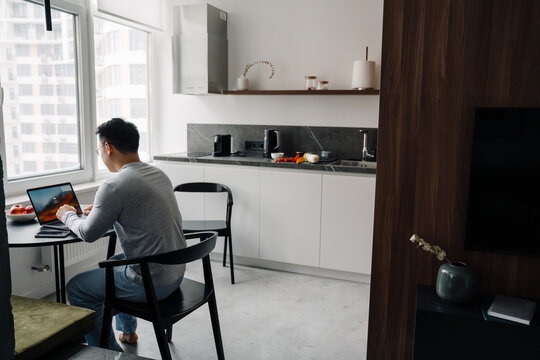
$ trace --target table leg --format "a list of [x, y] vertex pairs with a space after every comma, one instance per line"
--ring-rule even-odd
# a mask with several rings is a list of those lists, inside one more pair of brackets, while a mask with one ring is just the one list
[[107, 259], [112, 258], [110, 257], [114, 256], [116, 245], [116, 241], [117, 237], [116, 233], [114, 233], [109, 236], [109, 241], [107, 255]]
[[66, 304], [66, 299], [65, 278], [65, 274], [64, 253], [63, 244], [59, 244], [59, 252], [60, 272], [60, 277], [61, 295], [61, 299], [62, 303]]
[[55, 284], [56, 296], [56, 300], [59, 304], [60, 300], [60, 290], [59, 273], [58, 252], [58, 250], [57, 245], [53, 245], [54, 259], [54, 268]]

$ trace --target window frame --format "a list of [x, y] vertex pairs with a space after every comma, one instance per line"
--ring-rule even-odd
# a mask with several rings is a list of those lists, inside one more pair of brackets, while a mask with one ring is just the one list
[[[51, 174], [42, 174], [29, 178], [8, 181], [7, 176], [5, 143], [3, 139], [5, 135], [4, 122], [4, 108], [0, 105], [0, 155], [2, 159], [4, 189], [6, 197], [24, 194], [26, 189], [35, 187], [44, 186], [66, 181], [76, 184], [87, 182], [101, 181], [112, 176], [108, 170], [99, 170], [98, 164], [99, 160], [94, 151], [97, 146], [97, 140], [95, 133], [97, 122], [94, 39], [94, 18], [99, 18], [121, 24], [147, 33], [147, 71], [146, 75], [147, 95], [147, 125], [149, 162], [152, 162], [154, 133], [153, 127], [157, 114], [156, 99], [157, 101], [156, 86], [157, 71], [154, 67], [154, 28], [123, 18], [98, 11], [93, 1], [85, 1], [83, 6], [66, 0], [51, 0], [51, 7], [55, 9], [75, 15], [76, 47], [75, 51], [77, 80], [75, 87], [79, 100], [78, 104], [79, 122], [78, 133], [80, 144], [82, 169], [64, 171]], [[43, 0], [24, 0], [25, 3], [31, 3], [44, 6]], [[5, 96], [0, 78], [0, 104], [2, 104]]]
[[[87, 8], [64, 0], [53, 0], [51, 5], [54, 9], [74, 15], [74, 24], [76, 33], [75, 63], [77, 78], [76, 88], [78, 96], [79, 127], [78, 131], [80, 152], [80, 161], [82, 169], [64, 171], [51, 174], [40, 174], [32, 177], [7, 181], [5, 141], [1, 141], [0, 152], [2, 158], [5, 195], [10, 196], [22, 194], [29, 188], [44, 186], [67, 181], [74, 183], [88, 182], [94, 180], [94, 171], [95, 165], [92, 156], [93, 152], [92, 148], [97, 144], [95, 136], [91, 136], [95, 127], [95, 121], [93, 115], [91, 99], [94, 95], [92, 91], [93, 83], [93, 52], [91, 48], [93, 35], [90, 31]], [[0, 138], [5, 137], [3, 111], [0, 111]], [[28, 2], [43, 6], [43, 1], [25, 0]]]

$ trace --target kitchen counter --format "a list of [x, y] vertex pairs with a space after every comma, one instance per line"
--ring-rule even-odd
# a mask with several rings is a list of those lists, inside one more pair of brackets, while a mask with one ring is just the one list
[[320, 162], [315, 164], [311, 164], [306, 162], [301, 164], [281, 162], [277, 163], [272, 159], [253, 156], [234, 156], [216, 157], [202, 153], [177, 153], [154, 156], [153, 160], [168, 161], [173, 161], [195, 163], [220, 164], [227, 165], [256, 166], [263, 167], [292, 169], [316, 171], [323, 171], [337, 173], [351, 173], [376, 174], [376, 163], [370, 162], [362, 162], [362, 166], [354, 166], [332, 165], [332, 162]]

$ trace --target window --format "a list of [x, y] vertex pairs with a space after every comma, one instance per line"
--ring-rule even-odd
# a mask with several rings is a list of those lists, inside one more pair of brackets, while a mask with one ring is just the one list
[[30, 65], [26, 64], [18, 64], [17, 67], [17, 75], [20, 76], [31, 76], [31, 69]]
[[[94, 38], [96, 71], [95, 75], [96, 89], [96, 103], [98, 118], [98, 125], [114, 117], [121, 117], [136, 124], [141, 136], [139, 150], [140, 157], [144, 161], [150, 161], [148, 138], [149, 121], [148, 116], [148, 61], [148, 32], [100, 18], [94, 18]], [[100, 169], [105, 169], [100, 159], [98, 163]]]
[[29, 45], [23, 44], [16, 44], [15, 46], [15, 50], [16, 56], [20, 56], [22, 57], [26, 56], [30, 56], [30, 49]]
[[121, 69], [120, 65], [113, 65], [109, 67], [109, 83], [112, 85], [121, 85]]
[[145, 44], [146, 40], [145, 38], [146, 34], [144, 32], [140, 32], [132, 31], [134, 32], [130, 32], [130, 50], [134, 51], [141, 50], [146, 51], [146, 47]]
[[50, 65], [39, 65], [38, 70], [39, 68], [39, 75], [42, 76], [52, 76], [52, 66]]
[[65, 77], [73, 77], [75, 72], [74, 65], [56, 65], [56, 76]]
[[33, 104], [20, 104], [19, 107], [19, 113], [22, 115], [33, 115], [34, 108]]
[[57, 107], [58, 115], [62, 115], [63, 116], [67, 115], [68, 116], [72, 116], [76, 115], [75, 106], [74, 104], [58, 104]]
[[37, 170], [37, 165], [36, 161], [23, 161], [23, 172], [28, 173], [35, 173]]
[[41, 104], [41, 115], [54, 115], [55, 113], [54, 105], [52, 104]]
[[24, 142], [23, 141], [22, 146], [23, 153], [35, 153], [35, 143]]
[[77, 125], [75, 124], [58, 124], [58, 133], [61, 135], [76, 135], [77, 133]]
[[18, 87], [19, 96], [32, 96], [32, 85], [26, 84], [19, 84]]
[[132, 85], [145, 85], [146, 83], [146, 76], [145, 72], [146, 70], [146, 66], [144, 65], [137, 64], [135, 65], [131, 65], [130, 68], [130, 81]]
[[59, 153], [64, 154], [70, 154], [76, 151], [78, 146], [77, 144], [69, 143], [60, 143], [59, 146]]
[[[53, 7], [51, 11], [53, 19], [53, 32], [46, 32], [44, 28], [44, 10], [43, 5], [31, 2], [0, 0], [0, 9], [11, 9], [11, 11], [0, 11], [0, 49], [10, 47], [14, 49], [12, 59], [0, 62], [0, 73], [16, 70], [14, 81], [2, 84], [10, 94], [12, 88], [19, 92], [19, 99], [18, 110], [9, 117], [3, 117], [3, 127], [5, 132], [9, 131], [9, 136], [0, 135], [7, 140], [0, 145], [6, 157], [6, 163], [7, 191], [12, 193], [28, 187], [22, 181], [15, 184], [12, 180], [25, 180], [27, 184], [32, 182], [31, 178], [38, 177], [46, 172], [49, 176], [52, 172], [61, 173], [75, 169], [81, 169], [90, 162], [82, 163], [82, 149], [78, 130], [81, 119], [78, 110], [80, 101], [78, 87], [78, 69], [83, 69], [86, 59], [77, 59], [78, 33], [79, 28], [87, 30], [85, 8], [65, 2], [66, 12]], [[61, 128], [62, 134], [70, 134], [68, 142], [56, 134], [58, 125], [49, 122], [51, 116], [56, 117], [57, 113], [66, 124]], [[56, 154], [58, 150], [63, 155], [60, 159], [44, 159], [43, 153]], [[21, 130], [18, 137], [10, 136], [13, 128]], [[89, 165], [84, 176], [91, 177], [91, 169]], [[58, 88], [58, 99], [50, 100]], [[70, 175], [69, 181], [84, 175]], [[18, 157], [13, 155], [15, 147], [20, 152]], [[86, 41], [86, 35], [81, 37], [82, 41]], [[68, 168], [64, 168], [62, 164], [68, 164]], [[88, 141], [88, 150], [92, 147]], [[26, 77], [21, 80], [16, 77]], [[35, 184], [39, 185], [36, 179]]]
[[27, 38], [28, 36], [28, 32], [29, 28], [23, 24], [14, 24], [13, 27], [13, 31], [16, 38]]
[[146, 118], [146, 99], [131, 99], [131, 110], [130, 117], [131, 119]]
[[57, 96], [74, 96], [75, 94], [75, 86], [70, 84], [66, 85], [57, 85], [56, 88]]
[[21, 133], [24, 135], [34, 134], [35, 128], [33, 123], [22, 123], [21, 126]]
[[42, 134], [47, 135], [52, 135], [56, 134], [56, 126], [55, 124], [45, 123], [41, 125], [41, 128]]
[[53, 96], [54, 94], [54, 89], [53, 85], [40, 85], [40, 96]]
[[[42, 144], [43, 152], [46, 153], [56, 153], [57, 144], [56, 143], [52, 143], [46, 142]], [[50, 170], [49, 168], [48, 170]]]

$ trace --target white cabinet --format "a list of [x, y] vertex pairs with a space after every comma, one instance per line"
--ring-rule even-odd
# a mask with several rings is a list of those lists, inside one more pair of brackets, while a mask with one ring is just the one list
[[[233, 196], [233, 202], [231, 223], [233, 251], [234, 255], [255, 258], [259, 258], [259, 171], [232, 167], [205, 167], [205, 182], [211, 182], [220, 183], [230, 188]], [[225, 219], [226, 213], [226, 193], [219, 194], [205, 194], [205, 220], [218, 220]], [[220, 238], [216, 248], [217, 252], [223, 252], [223, 239]]]
[[[204, 166], [186, 165], [180, 162], [155, 162], [154, 166], [158, 167], [168, 175], [174, 187], [180, 184], [190, 182], [204, 182]], [[175, 192], [179, 205], [181, 214], [183, 220], [199, 220], [204, 219], [204, 196], [201, 194], [184, 194]]]
[[321, 215], [321, 187], [322, 175], [306, 173], [282, 171], [268, 171], [260, 170], [260, 259], [311, 266], [319, 266], [320, 223]]
[[375, 192], [375, 177], [328, 175], [323, 175], [322, 193], [321, 234], [321, 247], [320, 266], [324, 268], [367, 274], [371, 273], [371, 264]]

